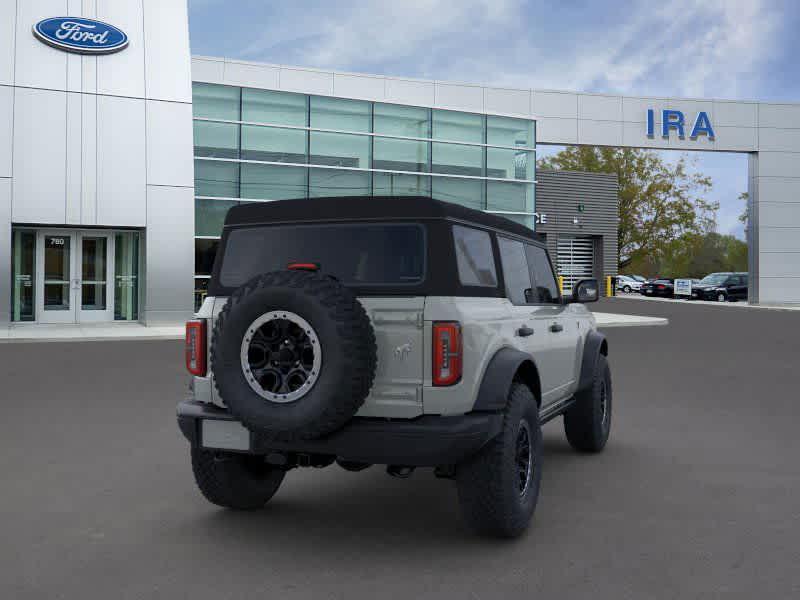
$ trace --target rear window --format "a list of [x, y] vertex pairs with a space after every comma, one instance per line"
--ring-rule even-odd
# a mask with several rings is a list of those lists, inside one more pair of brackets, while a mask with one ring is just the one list
[[497, 287], [497, 280], [491, 238], [487, 232], [469, 227], [453, 226], [453, 232], [457, 261], [459, 279], [462, 285], [469, 286]]
[[286, 269], [290, 263], [318, 263], [322, 272], [338, 278], [343, 284], [355, 287], [376, 286], [418, 285], [424, 281], [426, 247], [424, 227], [418, 224], [394, 224], [364, 223], [360, 224], [324, 224], [285, 226], [281, 225], [234, 229], [228, 233], [219, 274], [220, 285], [229, 288], [236, 288], [259, 274]]

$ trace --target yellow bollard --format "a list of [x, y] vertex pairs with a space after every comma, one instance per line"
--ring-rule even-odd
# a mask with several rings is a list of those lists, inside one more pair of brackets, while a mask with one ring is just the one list
[[563, 291], [564, 277], [560, 274], [557, 279], [558, 283], [559, 292], [562, 296], [563, 295]]
[[607, 276], [606, 279], [606, 296], [610, 298], [613, 294], [612, 293], [612, 276]]

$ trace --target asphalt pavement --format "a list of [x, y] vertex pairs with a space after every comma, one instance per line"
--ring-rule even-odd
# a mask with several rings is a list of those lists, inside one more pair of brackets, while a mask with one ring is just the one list
[[577, 455], [565, 442], [560, 418], [545, 427], [545, 469], [537, 512], [528, 534], [512, 542], [475, 538], [461, 522], [453, 482], [435, 479], [430, 471], [418, 471], [408, 480], [391, 479], [378, 467], [354, 474], [337, 468], [293, 470], [267, 509], [254, 513], [231, 513], [208, 504], [195, 489], [188, 462], [188, 449], [175, 424], [174, 407], [187, 388], [180, 341], [0, 344], [0, 541], [0, 598], [150, 599], [303, 598], [381, 599], [462, 598], [604, 598], [615, 599], [736, 598], [783, 599], [800, 596], [800, 393], [800, 312], [747, 310], [615, 299], [597, 303], [597, 311], [669, 317], [669, 326], [608, 329], [614, 388], [614, 420], [610, 443], [603, 455]]

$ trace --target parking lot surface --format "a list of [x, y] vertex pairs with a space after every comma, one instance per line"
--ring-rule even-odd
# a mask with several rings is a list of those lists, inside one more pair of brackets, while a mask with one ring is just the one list
[[[0, 598], [16, 599], [247, 598], [537, 598], [787, 598], [800, 596], [800, 453], [798, 385], [800, 370], [800, 313], [718, 308], [649, 302], [646, 313], [670, 318], [669, 326], [608, 329], [615, 397], [613, 430], [605, 454], [577, 456], [566, 443], [559, 418], [545, 427], [545, 462], [541, 496], [531, 530], [519, 540], [507, 542], [476, 538], [461, 524], [454, 485], [421, 470], [405, 481], [390, 478], [378, 467], [353, 474], [334, 467], [292, 471], [267, 509], [254, 513], [230, 513], [208, 504], [193, 487], [186, 444], [176, 428], [173, 409], [186, 390], [180, 341], [149, 341], [0, 345], [1, 416], [0, 421]], [[597, 311], [640, 314], [643, 303], [614, 298], [597, 304]]]

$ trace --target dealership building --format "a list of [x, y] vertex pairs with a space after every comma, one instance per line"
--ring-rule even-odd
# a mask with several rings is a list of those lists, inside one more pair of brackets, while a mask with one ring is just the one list
[[800, 104], [622, 96], [496, 87], [265, 64], [191, 56], [186, 0], [3, 0], [0, 4], [0, 194], [0, 323], [67, 323], [131, 321], [154, 325], [185, 321], [204, 292], [226, 210], [239, 203], [349, 195], [428, 195], [511, 218], [543, 233], [568, 287], [577, 277], [616, 274], [618, 186], [614, 176], [535, 171], [537, 144], [571, 144], [749, 153], [750, 301], [769, 304], [800, 302]]

